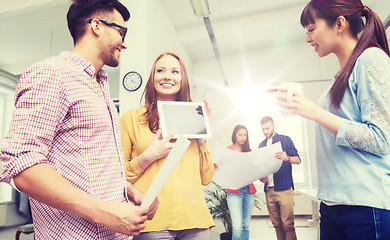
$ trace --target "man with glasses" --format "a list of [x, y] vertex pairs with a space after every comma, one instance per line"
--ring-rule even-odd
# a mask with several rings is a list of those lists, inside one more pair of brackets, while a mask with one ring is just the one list
[[[117, 24], [113, 22], [101, 19], [96, 19], [98, 20], [109, 26], [112, 26], [118, 28], [118, 30], [120, 34], [122, 36], [122, 40], [124, 43], [124, 39], [125, 37], [127, 32], [127, 28], [123, 26]], [[88, 23], [92, 23], [92, 20], [94, 19], [90, 19], [86, 22]]]
[[0, 154], [3, 168], [0, 180], [10, 183], [29, 195], [34, 223], [35, 239], [128, 239], [128, 235], [138, 235], [146, 220], [153, 218], [158, 204], [157, 200], [148, 208], [131, 205], [130, 200], [137, 206], [142, 202], [144, 195], [127, 182], [125, 176], [123, 154], [121, 147], [120, 128], [118, 114], [109, 93], [107, 74], [101, 69], [105, 64], [114, 67], [118, 66], [121, 51], [126, 48], [125, 37], [127, 28], [123, 25], [130, 17], [128, 10], [118, 0], [74, 0], [67, 14], [68, 26], [74, 42], [73, 52], [63, 52], [58, 56], [44, 60], [34, 65], [25, 72], [18, 83], [15, 95], [15, 109], [9, 133], [4, 139]]

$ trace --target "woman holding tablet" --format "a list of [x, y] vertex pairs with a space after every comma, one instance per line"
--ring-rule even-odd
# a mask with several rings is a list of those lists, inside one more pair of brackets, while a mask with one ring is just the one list
[[[121, 124], [122, 144], [125, 156], [126, 172], [127, 180], [143, 192], [147, 191], [173, 145], [171, 139], [174, 133], [162, 138], [157, 107], [157, 101], [182, 101], [191, 102], [190, 89], [185, 66], [182, 60], [177, 54], [167, 52], [160, 55], [155, 61], [143, 94], [146, 105], [138, 109], [126, 112], [121, 118]], [[214, 167], [206, 139], [190, 139], [191, 144], [157, 196], [160, 203], [155, 216], [152, 220], [145, 223], [146, 227], [134, 240], [153, 239], [189, 239], [209, 239], [210, 227], [215, 226], [206, 204], [202, 186], [211, 183], [214, 171]], [[207, 112], [211, 112], [206, 101], [205, 103]]]

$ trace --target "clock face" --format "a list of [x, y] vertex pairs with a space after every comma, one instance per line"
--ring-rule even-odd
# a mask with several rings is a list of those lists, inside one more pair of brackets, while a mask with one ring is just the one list
[[133, 72], [129, 72], [124, 76], [123, 81], [123, 85], [126, 90], [131, 91], [135, 91], [139, 89], [142, 84], [142, 79], [139, 73], [135, 72], [131, 71]]

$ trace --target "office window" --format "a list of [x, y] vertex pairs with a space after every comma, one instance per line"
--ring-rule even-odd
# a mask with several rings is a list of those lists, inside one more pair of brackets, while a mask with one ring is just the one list
[[[300, 165], [293, 165], [293, 175], [295, 186], [301, 188], [312, 188], [311, 166], [312, 159], [309, 155], [306, 120], [298, 116], [287, 117], [280, 114], [279, 108], [276, 103], [276, 93], [267, 91], [268, 87], [251, 87], [249, 88], [208, 88], [204, 90], [204, 95], [212, 107], [212, 132], [213, 136], [209, 142], [211, 151], [216, 144], [227, 146], [231, 144], [231, 136], [233, 129], [236, 124], [242, 124], [247, 127], [249, 135], [250, 145], [252, 149], [257, 149], [260, 142], [265, 138], [262, 132], [260, 122], [261, 118], [265, 116], [269, 116], [273, 118], [276, 126], [276, 132], [288, 136], [293, 140], [294, 144], [297, 149], [302, 161]], [[258, 189], [262, 189], [262, 183], [256, 180], [255, 184]]]
[[310, 168], [310, 161], [308, 147], [308, 140], [306, 124], [306, 120], [298, 116], [286, 116], [281, 114], [280, 108], [276, 103], [276, 93], [264, 91], [262, 88], [253, 88], [250, 90], [245, 90], [245, 93], [238, 94], [240, 97], [235, 101], [236, 105], [235, 107], [241, 111], [241, 121], [248, 129], [250, 140], [251, 149], [257, 149], [260, 142], [266, 138], [262, 132], [260, 121], [265, 116], [269, 116], [273, 118], [275, 125], [275, 131], [279, 134], [290, 136], [300, 156], [302, 162], [298, 165], [293, 164], [293, 176], [295, 186], [303, 188], [312, 188]]

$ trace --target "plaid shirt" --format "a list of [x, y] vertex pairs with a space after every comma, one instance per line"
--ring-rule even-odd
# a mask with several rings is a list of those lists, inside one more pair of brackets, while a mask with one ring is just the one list
[[[283, 162], [279, 170], [273, 174], [274, 182], [274, 190], [276, 191], [280, 191], [288, 189], [292, 187], [294, 188], [294, 185], [292, 175], [292, 168], [291, 163], [283, 161]], [[287, 153], [287, 155], [291, 157], [295, 156], [299, 157], [298, 153], [290, 137], [284, 135], [280, 135], [276, 133], [273, 137], [272, 140], [272, 144], [273, 144], [280, 141], [281, 142], [282, 150]], [[267, 142], [267, 138], [260, 143], [258, 148], [265, 147]], [[264, 186], [264, 191], [266, 192], [268, 191], [267, 186], [267, 182]]]
[[[26, 169], [36, 164], [45, 163], [49, 164], [74, 186], [97, 198], [110, 203], [127, 202], [126, 181], [124, 171], [123, 153], [120, 147], [120, 129], [118, 113], [109, 95], [107, 77], [103, 71], [99, 71], [97, 79], [93, 77], [95, 70], [91, 63], [72, 52], [63, 52], [57, 57], [53, 57], [36, 64], [26, 71], [19, 81], [15, 95], [15, 108], [10, 130], [3, 141], [0, 157], [3, 164], [3, 171], [0, 176], [0, 180], [10, 183], [11, 179]], [[63, 239], [129, 239], [124, 235], [113, 232], [103, 226], [66, 212], [48, 206], [30, 198], [32, 213], [34, 222], [35, 238], [48, 240]], [[101, 90], [96, 81], [101, 84]]]

